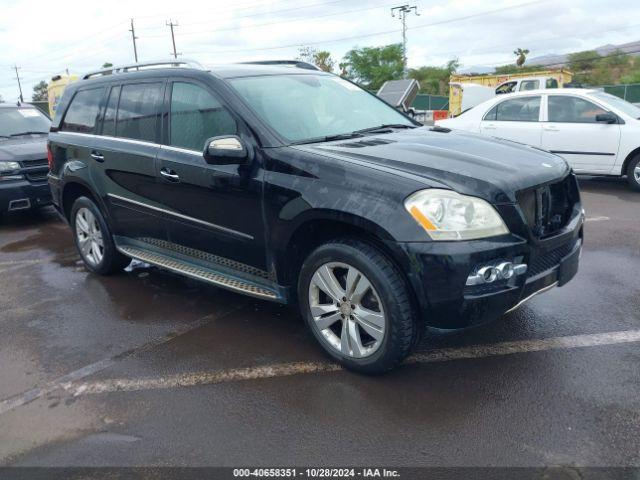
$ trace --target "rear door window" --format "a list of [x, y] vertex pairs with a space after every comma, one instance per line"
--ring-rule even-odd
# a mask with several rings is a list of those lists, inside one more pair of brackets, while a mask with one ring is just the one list
[[539, 96], [533, 96], [531, 97], [524, 97], [514, 98], [502, 102], [497, 105], [496, 116], [496, 121], [534, 122], [539, 122], [540, 105], [541, 97]]
[[63, 120], [60, 130], [64, 131], [80, 133], [94, 134], [96, 130], [96, 126], [99, 113], [100, 105], [104, 92], [104, 88], [95, 88], [78, 91], [74, 96]]
[[156, 137], [158, 110], [160, 104], [162, 92], [162, 82], [156, 83], [146, 83], [123, 85], [121, 89], [120, 99], [116, 117], [116, 136], [151, 142], [156, 142]]
[[170, 113], [170, 145], [193, 150], [201, 151], [207, 139], [215, 136], [232, 135], [237, 134], [237, 126], [235, 121], [228, 111], [211, 92], [202, 87], [195, 84], [183, 82], [175, 82], [172, 89]]

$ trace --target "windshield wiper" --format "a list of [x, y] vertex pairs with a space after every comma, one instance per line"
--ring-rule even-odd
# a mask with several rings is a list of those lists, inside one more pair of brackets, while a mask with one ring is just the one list
[[24, 136], [22, 135], [41, 134], [47, 134], [50, 132], [36, 131], [25, 131], [27, 132], [22, 132], [9, 135], [11, 136], [9, 137]]
[[384, 124], [379, 126], [371, 127], [354, 131], [353, 133], [375, 133], [379, 131], [393, 129], [410, 129], [417, 128], [417, 125], [399, 124]]
[[298, 145], [314, 143], [331, 142], [329, 141], [343, 140], [355, 138], [362, 137], [363, 135], [357, 132], [352, 132], [350, 133], [339, 134], [317, 137], [313, 138], [291, 143], [291, 145]]

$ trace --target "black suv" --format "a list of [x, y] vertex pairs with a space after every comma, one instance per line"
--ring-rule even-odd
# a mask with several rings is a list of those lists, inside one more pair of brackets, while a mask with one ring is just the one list
[[47, 183], [48, 165], [46, 143], [51, 123], [49, 119], [36, 108], [27, 104], [11, 104], [1, 103], [0, 108], [0, 215], [9, 211], [24, 210], [51, 204], [51, 193]]
[[427, 326], [448, 329], [467, 327], [497, 318], [535, 294], [570, 280], [577, 271], [583, 233], [583, 214], [576, 180], [564, 159], [535, 148], [461, 132], [423, 127], [347, 80], [303, 66], [244, 64], [220, 66], [208, 71], [185, 64], [136, 70], [128, 66], [88, 75], [66, 89], [49, 137], [53, 161], [50, 181], [54, 202], [71, 226], [80, 253], [88, 269], [101, 275], [119, 271], [133, 258], [234, 291], [277, 302], [297, 302], [314, 337], [335, 360], [360, 371], [375, 372], [391, 369], [407, 356]]

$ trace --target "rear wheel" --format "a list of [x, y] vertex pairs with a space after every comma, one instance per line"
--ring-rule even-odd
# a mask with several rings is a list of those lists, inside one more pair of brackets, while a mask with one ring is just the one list
[[627, 168], [627, 180], [630, 186], [635, 190], [640, 191], [640, 155], [636, 155], [630, 162]]
[[93, 272], [104, 275], [120, 271], [130, 263], [130, 259], [117, 251], [110, 232], [103, 215], [93, 201], [86, 197], [80, 197], [74, 202], [71, 212], [70, 221], [74, 236], [76, 246], [86, 267]]
[[410, 353], [417, 331], [417, 324], [411, 306], [405, 281], [393, 263], [378, 249], [364, 242], [353, 240], [344, 240], [325, 244], [314, 251], [305, 261], [300, 274], [298, 292], [302, 313], [314, 336], [330, 356], [349, 368], [368, 373], [379, 373], [395, 367]]

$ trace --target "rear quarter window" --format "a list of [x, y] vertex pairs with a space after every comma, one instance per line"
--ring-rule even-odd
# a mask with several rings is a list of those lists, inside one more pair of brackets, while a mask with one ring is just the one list
[[62, 122], [60, 130], [71, 132], [92, 134], [96, 132], [96, 127], [100, 106], [104, 91], [104, 88], [99, 88], [87, 89], [78, 91], [73, 97]]

